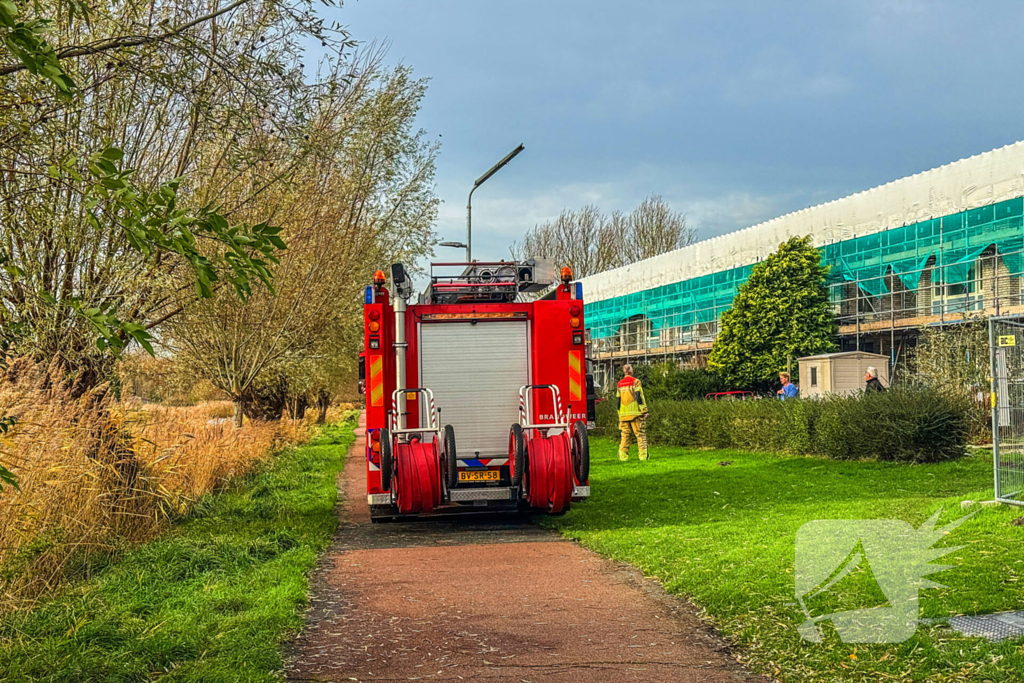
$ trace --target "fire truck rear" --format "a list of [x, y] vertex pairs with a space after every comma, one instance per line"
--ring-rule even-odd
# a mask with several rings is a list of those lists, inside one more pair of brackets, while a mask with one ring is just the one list
[[[365, 386], [367, 438], [367, 495], [373, 520], [460, 510], [503, 509], [536, 510], [558, 515], [589, 496], [589, 451], [587, 425], [594, 415], [585, 360], [582, 286], [565, 267], [556, 279], [551, 268], [533, 261], [523, 262], [432, 264], [428, 289], [412, 304], [412, 283], [401, 263], [392, 266], [390, 291], [383, 271], [377, 271], [372, 285], [366, 287], [364, 306], [364, 351], [361, 355], [361, 379]], [[527, 295], [549, 290], [547, 295], [529, 300]]]

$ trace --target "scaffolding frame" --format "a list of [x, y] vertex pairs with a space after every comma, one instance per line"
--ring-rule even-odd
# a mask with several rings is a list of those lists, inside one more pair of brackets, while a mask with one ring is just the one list
[[[954, 324], [979, 316], [1024, 315], [1024, 199], [1018, 198], [967, 211], [820, 246], [823, 262], [830, 267], [827, 284], [841, 339], [852, 349], [862, 350], [862, 341], [888, 337], [890, 352], [896, 361], [897, 336], [925, 326]], [[717, 336], [719, 319], [756, 264], [751, 264], [586, 305], [586, 318], [593, 360], [610, 362], [654, 358], [685, 358], [709, 352]]]

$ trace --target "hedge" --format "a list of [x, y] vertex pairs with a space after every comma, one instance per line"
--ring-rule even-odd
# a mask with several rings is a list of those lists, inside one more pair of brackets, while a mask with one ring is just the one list
[[[650, 443], [689, 447], [728, 448], [794, 454], [818, 455], [836, 459], [873, 459], [912, 462], [934, 462], [958, 458], [965, 454], [969, 433], [969, 407], [963, 401], [929, 388], [893, 389], [882, 393], [783, 401], [772, 399], [737, 401], [650, 401], [651, 413], [646, 427]], [[597, 424], [613, 436], [618, 432], [614, 399], [600, 403]]]
[[[728, 391], [731, 387], [719, 375], [704, 368], [694, 368], [680, 369], [673, 361], [649, 364], [634, 364], [635, 376], [642, 382], [645, 396], [650, 399], [660, 399], [677, 401], [690, 400], [700, 400], [710, 393]], [[614, 395], [615, 383], [611, 383], [608, 394]]]

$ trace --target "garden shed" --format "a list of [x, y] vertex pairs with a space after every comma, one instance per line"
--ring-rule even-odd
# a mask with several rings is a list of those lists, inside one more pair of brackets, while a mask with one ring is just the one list
[[866, 387], [865, 376], [868, 366], [877, 368], [879, 378], [884, 386], [889, 387], [889, 361], [888, 356], [861, 351], [850, 351], [811, 356], [798, 359], [800, 396], [807, 397], [828, 394], [851, 394]]

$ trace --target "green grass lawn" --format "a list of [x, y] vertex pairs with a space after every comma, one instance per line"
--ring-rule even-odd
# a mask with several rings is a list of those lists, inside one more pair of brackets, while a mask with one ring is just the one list
[[336, 530], [336, 477], [353, 437], [353, 421], [326, 427], [311, 444], [279, 453], [265, 470], [241, 479], [231, 490], [205, 498], [190, 517], [154, 541], [127, 553], [95, 578], [65, 591], [62, 595], [29, 612], [12, 614], [0, 620], [0, 681], [107, 682], [136, 681], [273, 681], [282, 667], [281, 641], [301, 627], [301, 610], [306, 601], [307, 573]]
[[[784, 680], [835, 680], [1024, 681], [1024, 645], [1021, 640], [994, 644], [978, 638], [965, 638], [940, 625], [923, 625], [909, 641], [893, 645], [846, 645], [827, 621], [825, 639], [820, 645], [802, 641], [796, 628], [806, 618], [794, 600], [795, 537], [800, 526], [811, 520], [892, 518], [907, 521], [916, 528], [942, 507], [941, 525], [963, 516], [960, 501], [992, 499], [992, 460], [984, 453], [956, 462], [918, 466], [873, 462], [853, 462], [730, 451], [653, 447], [651, 461], [637, 462], [634, 445], [630, 462], [619, 463], [611, 438], [592, 439], [592, 498], [560, 518], [549, 518], [546, 523], [600, 553], [633, 564], [662, 582], [668, 591], [691, 598], [752, 668]], [[947, 587], [920, 591], [920, 612], [926, 619], [1024, 608], [1024, 527], [1013, 526], [1010, 521], [1024, 515], [1024, 508], [1002, 506], [983, 509], [937, 545], [966, 546], [936, 562], [955, 567], [928, 577]], [[870, 575], [856, 572], [836, 588], [838, 605], [819, 605], [825, 612], [876, 606], [884, 599]]]

